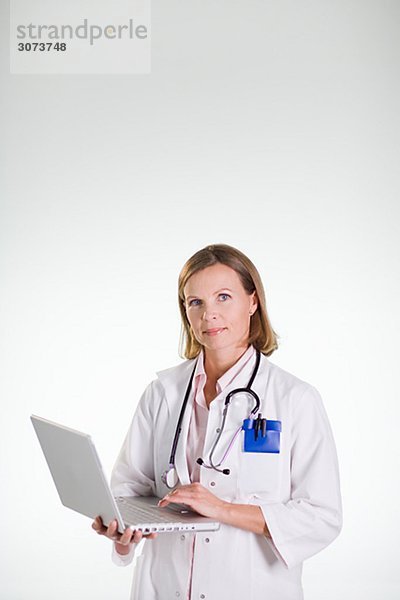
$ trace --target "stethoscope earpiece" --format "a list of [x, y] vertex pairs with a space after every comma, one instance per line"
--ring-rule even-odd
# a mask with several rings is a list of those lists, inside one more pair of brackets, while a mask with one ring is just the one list
[[196, 462], [201, 466], [203, 466], [206, 468], [211, 468], [226, 475], [229, 475], [230, 473], [230, 469], [225, 469], [221, 470], [216, 468], [217, 467], [207, 465], [205, 464], [203, 459], [202, 458], [198, 458]]

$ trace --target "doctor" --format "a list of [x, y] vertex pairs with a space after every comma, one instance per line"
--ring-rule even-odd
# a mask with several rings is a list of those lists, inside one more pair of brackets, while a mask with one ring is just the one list
[[[179, 305], [182, 319], [185, 362], [175, 367], [159, 372], [142, 396], [113, 471], [111, 485], [115, 495], [156, 495], [162, 498], [159, 506], [167, 506], [169, 502], [185, 503], [196, 511], [221, 523], [220, 531], [194, 534], [152, 534], [144, 541], [141, 533], [128, 529], [119, 536], [116, 521], [106, 528], [98, 517], [93, 524], [95, 531], [114, 540], [113, 559], [118, 565], [127, 565], [136, 557], [133, 594], [134, 600], [200, 600], [242, 599], [299, 600], [303, 598], [301, 579], [303, 561], [326, 547], [341, 532], [342, 514], [337, 457], [331, 430], [320, 395], [314, 387], [275, 365], [268, 358], [277, 347], [277, 339], [267, 314], [263, 285], [255, 267], [245, 255], [233, 247], [219, 244], [201, 249], [187, 261], [179, 275]], [[229, 391], [248, 387], [253, 391], [235, 393], [226, 406]], [[275, 446], [259, 446], [269, 435], [273, 436]], [[241, 431], [246, 418], [253, 430]], [[252, 442], [246, 448], [245, 436]]]

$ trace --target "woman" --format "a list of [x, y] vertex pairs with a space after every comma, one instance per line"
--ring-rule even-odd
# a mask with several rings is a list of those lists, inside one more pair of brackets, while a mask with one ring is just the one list
[[[199, 513], [222, 523], [218, 532], [149, 535], [135, 567], [134, 598], [146, 600], [181, 598], [216, 600], [227, 598], [234, 600], [269, 598], [273, 600], [300, 600], [303, 596], [301, 582], [302, 562], [331, 543], [341, 530], [341, 502], [336, 451], [329, 423], [319, 394], [315, 388], [273, 364], [267, 358], [277, 347], [276, 335], [268, 319], [262, 282], [254, 265], [243, 253], [227, 245], [212, 245], [199, 251], [186, 262], [179, 276], [179, 304], [183, 326], [184, 355], [188, 360], [177, 366], [160, 372], [143, 394], [112, 474], [112, 487], [115, 495], [155, 495], [161, 498], [160, 507], [172, 502], [185, 503]], [[143, 534], [128, 529], [119, 536], [116, 521], [105, 528], [98, 517], [93, 525], [97, 532], [115, 540], [113, 558], [118, 565], [130, 564]], [[182, 424], [172, 474], [174, 489], [168, 489], [161, 475], [171, 469], [169, 458], [183, 399], [192, 374], [191, 391]], [[242, 393], [233, 397], [223, 423], [224, 402], [230, 390], [247, 386], [258, 364], [258, 370], [251, 387], [261, 400], [258, 408], [252, 395]], [[279, 423], [273, 434], [277, 447], [259, 451], [259, 445], [271, 423]], [[250, 423], [252, 430], [240, 432], [241, 426], [255, 408]], [[255, 435], [256, 421], [261, 431]], [[259, 413], [268, 421], [257, 420]]]

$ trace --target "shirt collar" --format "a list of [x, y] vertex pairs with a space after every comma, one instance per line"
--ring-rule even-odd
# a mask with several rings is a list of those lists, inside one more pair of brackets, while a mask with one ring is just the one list
[[[217, 381], [217, 385], [220, 391], [221, 391], [230, 384], [237, 375], [244, 369], [247, 364], [251, 359], [255, 353], [255, 349], [251, 344], [246, 351], [234, 365], [220, 377]], [[195, 373], [194, 374], [195, 378], [202, 376], [206, 377], [206, 373], [204, 367], [204, 353], [203, 348], [198, 356]]]

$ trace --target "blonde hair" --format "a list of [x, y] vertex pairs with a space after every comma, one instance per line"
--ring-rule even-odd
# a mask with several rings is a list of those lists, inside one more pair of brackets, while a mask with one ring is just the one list
[[255, 266], [245, 254], [231, 246], [223, 244], [215, 244], [204, 247], [187, 260], [179, 275], [178, 284], [178, 296], [182, 325], [179, 348], [179, 355], [188, 359], [196, 358], [203, 348], [195, 338], [187, 317], [185, 306], [184, 288], [190, 277], [200, 270], [219, 263], [232, 268], [238, 275], [245, 291], [250, 295], [255, 291], [258, 302], [258, 306], [251, 318], [250, 324], [249, 343], [262, 353], [269, 356], [278, 348], [278, 336], [272, 327], [267, 313], [264, 288], [259, 274]]

